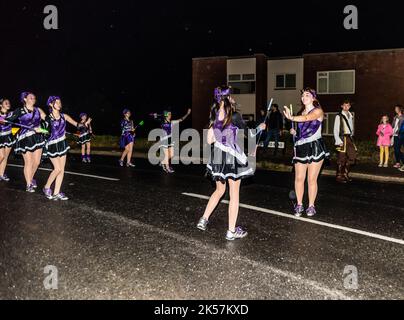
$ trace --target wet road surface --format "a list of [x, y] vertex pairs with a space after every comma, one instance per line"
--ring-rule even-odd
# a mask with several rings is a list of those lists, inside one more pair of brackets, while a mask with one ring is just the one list
[[[404, 299], [404, 185], [355, 181], [350, 186], [336, 185], [332, 178], [322, 177], [319, 182], [318, 216], [311, 220], [303, 219], [297, 220], [290, 214], [291, 206], [288, 196], [292, 183], [292, 174], [258, 171], [253, 179], [242, 183], [239, 224], [248, 228], [249, 237], [237, 242], [227, 242], [224, 238], [227, 227], [227, 203], [221, 204], [213, 216], [205, 234], [194, 227], [203, 213], [213, 186], [204, 176], [204, 166], [176, 166], [177, 172], [170, 176], [161, 173], [158, 167], [153, 167], [144, 160], [138, 160], [136, 169], [119, 168], [114, 158], [95, 158], [92, 165], [82, 165], [75, 156], [70, 156], [63, 191], [72, 199], [67, 202], [55, 202], [45, 199], [39, 191], [35, 194], [26, 194], [20, 160], [12, 161], [8, 171], [11, 183], [0, 183], [0, 299], [7, 299]], [[58, 290], [46, 290], [44, 283], [46, 266], [56, 266], [58, 273]], [[358, 286], [356, 290], [346, 285], [355, 283], [347, 280], [351, 273], [343, 273], [354, 266], [358, 272]], [[42, 170], [36, 175], [40, 188], [45, 184], [49, 172]], [[46, 162], [43, 168], [51, 168]]]

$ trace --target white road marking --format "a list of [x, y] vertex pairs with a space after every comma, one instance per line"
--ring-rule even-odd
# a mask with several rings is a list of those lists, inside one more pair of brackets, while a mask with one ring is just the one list
[[236, 260], [243, 264], [247, 263], [262, 270], [281, 276], [303, 285], [311, 287], [325, 294], [335, 300], [351, 300], [351, 298], [338, 289], [330, 288], [316, 281], [310, 280], [292, 272], [282, 270], [244, 256], [238, 255], [225, 249], [221, 249], [201, 241], [181, 235], [177, 233], [142, 222], [138, 220], [133, 220], [113, 212], [100, 210], [86, 205], [80, 205], [80, 209], [89, 211], [92, 214], [98, 215], [103, 217], [125, 225], [129, 225], [139, 229], [161, 234], [163, 238], [168, 237], [187, 244], [191, 246], [190, 248], [179, 248], [179, 250], [185, 251], [190, 254], [194, 255], [203, 260], [206, 259], [207, 253], [200, 253], [194, 248], [203, 249], [211, 255], [213, 259], [222, 255], [230, 256], [229, 260]]
[[[120, 181], [120, 179], [106, 177], [94, 175], [85, 174], [67, 171], [65, 171], [65, 174], [78, 176], [87, 177], [91, 178], [104, 180], [109, 181]], [[20, 168], [24, 168], [24, 166], [20, 165], [16, 165], [10, 164], [7, 166], [11, 167]], [[44, 168], [40, 168], [37, 170], [50, 172], [53, 170], [51, 169]]]
[[[373, 238], [390, 242], [402, 245], [404, 245], [404, 240], [389, 237], [373, 233], [360, 230], [342, 226], [328, 223], [309, 219], [296, 217], [293, 215], [267, 209], [240, 203], [240, 207], [243, 208], [255, 211], [272, 214], [273, 215], [295, 220], [313, 224], [335, 229], [357, 234]], [[206, 196], [190, 193], [182, 193], [182, 195], [199, 199], [205, 200], [209, 200], [211, 198]], [[224, 204], [229, 204], [229, 201], [225, 200], [221, 202]]]

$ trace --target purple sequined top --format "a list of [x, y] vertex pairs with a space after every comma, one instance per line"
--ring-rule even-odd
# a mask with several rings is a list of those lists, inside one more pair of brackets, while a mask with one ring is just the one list
[[50, 114], [48, 122], [50, 125], [50, 132], [51, 134], [49, 140], [48, 138], [48, 142], [60, 139], [64, 137], [65, 137], [66, 131], [66, 121], [64, 115], [65, 114], [60, 114], [60, 118], [58, 120], [56, 119], [51, 115]]
[[[317, 120], [305, 122], [298, 123], [298, 129], [297, 142], [307, 139], [313, 136], [318, 133], [321, 127], [322, 123], [322, 122], [317, 119]], [[309, 112], [309, 114], [315, 110], [316, 109], [314, 109]]]
[[240, 129], [231, 122], [228, 126], [224, 127], [224, 118], [223, 120], [219, 120], [219, 114], [217, 111], [216, 118], [216, 119], [213, 125], [214, 132], [216, 143], [218, 143], [226, 147], [228, 147], [235, 151], [239, 152], [237, 153], [242, 153], [240, 148], [237, 142], [238, 133]]
[[[1, 124], [0, 122], [0, 131], [1, 133], [8, 132], [12, 130], [12, 125], [7, 123]], [[6, 114], [0, 114], [0, 117], [3, 119], [8, 120], [8, 119], [12, 114], [13, 113], [10, 113]]]
[[[40, 127], [41, 123], [41, 116], [40, 112], [38, 108], [34, 108], [33, 112], [26, 112], [28, 111], [24, 109], [23, 107], [18, 118], [19, 123], [22, 125], [27, 126], [33, 129], [36, 128]], [[23, 128], [20, 133], [20, 135], [26, 134], [26, 133], [30, 131], [31, 130], [25, 129]]]
[[167, 136], [170, 136], [172, 132], [172, 123], [170, 122], [163, 122], [162, 124], [162, 128], [165, 132]]
[[121, 122], [122, 135], [128, 134], [132, 134], [134, 130], [134, 125], [132, 120], [129, 120], [123, 119]]
[[90, 132], [90, 127], [85, 125], [84, 123], [80, 122], [78, 125], [78, 130], [81, 136], [87, 134], [91, 133]]

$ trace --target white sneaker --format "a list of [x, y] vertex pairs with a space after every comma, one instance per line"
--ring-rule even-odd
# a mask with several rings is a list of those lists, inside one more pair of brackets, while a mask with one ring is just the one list
[[66, 201], [70, 199], [64, 195], [66, 194], [62, 193], [58, 193], [60, 194], [54, 196], [53, 199], [55, 201]]
[[226, 239], [226, 240], [231, 241], [233, 241], [237, 239], [242, 239], [244, 238], [249, 234], [240, 227], [237, 227], [235, 231], [236, 232], [228, 231], [227, 230]]
[[207, 230], [207, 226], [209, 222], [209, 221], [205, 219], [202, 217], [199, 221], [197, 225], [197, 228], [202, 231], [206, 231]]

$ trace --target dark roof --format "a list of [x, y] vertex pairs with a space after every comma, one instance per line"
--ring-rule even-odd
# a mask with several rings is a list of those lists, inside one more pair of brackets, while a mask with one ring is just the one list
[[[293, 56], [271, 57], [267, 57], [267, 60], [282, 60], [295, 59], [304, 58], [305, 56], [326, 55], [350, 54], [376, 53], [404, 52], [404, 48], [393, 48], [391, 49], [376, 49], [370, 50], [348, 51], [331, 52], [315, 53], [310, 53], [304, 54], [300, 56]], [[219, 56], [205, 57], [201, 57], [193, 58], [193, 60], [200, 60], [221, 59], [225, 59], [229, 60], [236, 59], [244, 59], [253, 58], [260, 55], [267, 55], [263, 54], [253, 54], [255, 55], [235, 56]]]

